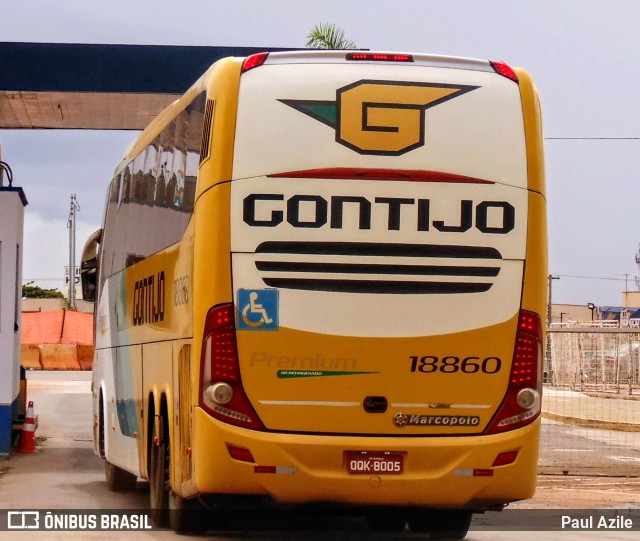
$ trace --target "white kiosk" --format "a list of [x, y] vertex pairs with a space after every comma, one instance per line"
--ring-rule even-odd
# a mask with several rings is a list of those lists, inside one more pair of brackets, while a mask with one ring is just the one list
[[11, 449], [13, 421], [18, 418], [20, 411], [20, 373], [22, 273], [22, 255], [24, 212], [27, 201], [22, 188], [3, 186], [0, 182], [0, 461], [8, 458]]

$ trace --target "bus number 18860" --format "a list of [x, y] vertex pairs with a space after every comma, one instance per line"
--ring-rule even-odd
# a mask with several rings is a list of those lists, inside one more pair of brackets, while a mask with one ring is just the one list
[[428, 356], [410, 356], [411, 362], [411, 372], [430, 373], [441, 372], [439, 373], [451, 374], [460, 372], [467, 374], [479, 373], [490, 374], [494, 374], [500, 371], [502, 363], [501, 359], [497, 357], [488, 357], [481, 360], [479, 357], [468, 357], [462, 358], [455, 356], [450, 356], [440, 357], [426, 355]]

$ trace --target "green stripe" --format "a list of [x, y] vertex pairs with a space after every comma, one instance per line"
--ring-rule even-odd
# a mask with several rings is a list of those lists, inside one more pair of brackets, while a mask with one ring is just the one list
[[367, 374], [376, 374], [379, 372], [369, 372], [337, 371], [315, 370], [279, 370], [276, 376], [280, 379], [305, 378], [312, 377], [344, 376]]

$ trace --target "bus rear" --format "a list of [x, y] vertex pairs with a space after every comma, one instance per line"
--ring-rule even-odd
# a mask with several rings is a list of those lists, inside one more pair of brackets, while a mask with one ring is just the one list
[[307, 52], [270, 54], [248, 60], [240, 80], [230, 196], [230, 238], [233, 302], [214, 307], [207, 317], [201, 369], [201, 394], [196, 435], [225, 441], [228, 452], [219, 453], [228, 477], [196, 467], [199, 491], [260, 493], [282, 502], [484, 510], [533, 496], [539, 433], [543, 339], [541, 318], [546, 312], [546, 230], [540, 118], [536, 91], [528, 74], [499, 63], [429, 56]]

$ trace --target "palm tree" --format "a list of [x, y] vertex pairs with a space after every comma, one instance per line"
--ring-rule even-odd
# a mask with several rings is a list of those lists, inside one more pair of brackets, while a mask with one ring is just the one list
[[343, 30], [330, 23], [317, 23], [307, 37], [308, 39], [306, 45], [308, 48], [329, 49], [356, 49], [357, 45], [353, 41], [346, 38]]

